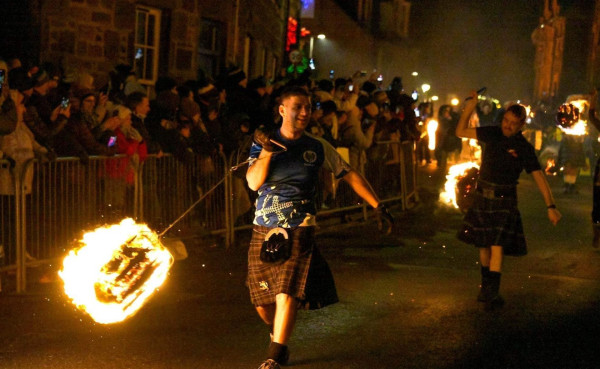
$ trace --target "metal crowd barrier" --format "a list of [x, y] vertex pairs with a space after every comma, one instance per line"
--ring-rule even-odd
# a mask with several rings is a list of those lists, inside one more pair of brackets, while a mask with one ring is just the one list
[[[85, 232], [103, 225], [117, 223], [128, 216], [148, 225], [159, 234], [165, 229], [165, 237], [184, 237], [210, 234], [222, 236], [226, 247], [234, 243], [236, 231], [251, 228], [255, 194], [247, 188], [245, 178], [246, 164], [234, 171], [230, 169], [247, 159], [236, 152], [227, 159], [221, 152], [210, 156], [195, 156], [190, 160], [181, 161], [169, 154], [159, 157], [151, 154], [143, 163], [135, 165], [126, 156], [102, 157], [90, 157], [89, 163], [83, 165], [78, 158], [59, 158], [55, 161], [41, 163], [34, 159], [25, 164], [20, 173], [15, 173], [6, 160], [0, 160], [0, 179], [12, 181], [13, 192], [0, 194], [0, 287], [3, 273], [15, 273], [16, 293], [24, 292], [27, 287], [27, 269], [61, 259], [77, 244]], [[401, 202], [403, 211], [418, 200], [416, 182], [416, 164], [413, 142], [386, 141], [377, 143], [378, 152], [368, 153], [371, 159], [365, 167], [365, 175], [384, 202]], [[344, 181], [337, 180], [324, 171], [319, 182], [318, 216], [361, 210], [366, 218], [366, 207]], [[28, 172], [33, 174], [33, 180], [28, 180]]]

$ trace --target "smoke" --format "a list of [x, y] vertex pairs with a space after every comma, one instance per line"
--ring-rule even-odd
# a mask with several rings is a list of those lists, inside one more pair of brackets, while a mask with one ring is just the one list
[[453, 93], [466, 94], [472, 89], [487, 86], [489, 94], [501, 100], [528, 99], [532, 94], [534, 77], [533, 66], [535, 51], [531, 39], [531, 34], [537, 25], [543, 4], [527, 0], [512, 0], [509, 7], [507, 1], [491, 0], [486, 1], [474, 0], [425, 0], [413, 2], [411, 18], [411, 35], [415, 40], [421, 56], [417, 68], [422, 76], [429, 79], [437, 94], [444, 96]]

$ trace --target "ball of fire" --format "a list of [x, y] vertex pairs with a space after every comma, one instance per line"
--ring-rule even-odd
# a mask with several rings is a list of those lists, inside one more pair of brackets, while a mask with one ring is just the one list
[[91, 316], [97, 323], [108, 324], [120, 322], [134, 315], [164, 282], [173, 263], [173, 256], [161, 243], [158, 235], [143, 224], [136, 224], [132, 218], [126, 218], [119, 224], [101, 227], [85, 234], [80, 242], [80, 247], [70, 252], [63, 261], [63, 265], [59, 274], [63, 281], [65, 293], [78, 308]]
[[444, 187], [444, 191], [440, 194], [439, 201], [445, 204], [461, 210], [461, 211], [466, 212], [470, 206], [471, 195], [475, 188], [476, 181], [479, 173], [479, 164], [472, 162], [465, 162], [454, 165], [449, 168]]

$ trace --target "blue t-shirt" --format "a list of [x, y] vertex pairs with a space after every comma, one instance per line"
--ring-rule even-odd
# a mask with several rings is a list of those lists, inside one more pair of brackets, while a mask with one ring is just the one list
[[[273, 138], [287, 147], [287, 151], [276, 153], [270, 159], [269, 172], [264, 183], [258, 190], [258, 197], [255, 204], [256, 208], [254, 224], [270, 227], [279, 227], [288, 228], [309, 225], [314, 225], [314, 217], [316, 213], [315, 198], [320, 167], [322, 167], [332, 172], [336, 178], [341, 178], [351, 170], [349, 164], [344, 161], [331, 144], [324, 140], [306, 133], [296, 140], [285, 140], [277, 130]], [[253, 143], [250, 152], [250, 159], [257, 159], [262, 149], [260, 145]]]

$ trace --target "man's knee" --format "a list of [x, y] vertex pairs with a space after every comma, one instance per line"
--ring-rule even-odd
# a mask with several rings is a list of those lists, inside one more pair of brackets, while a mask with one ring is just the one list
[[296, 299], [292, 296], [284, 293], [281, 293], [276, 295], [276, 303], [278, 306], [282, 306], [296, 303]]

